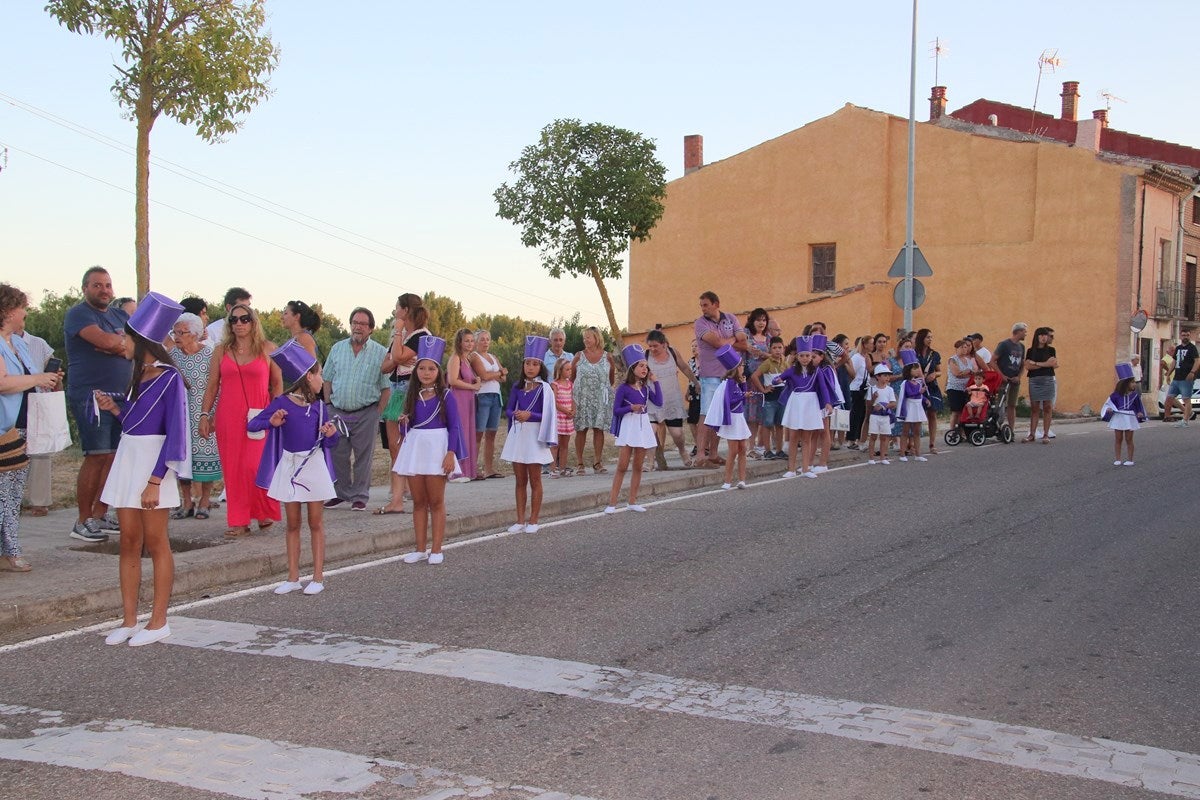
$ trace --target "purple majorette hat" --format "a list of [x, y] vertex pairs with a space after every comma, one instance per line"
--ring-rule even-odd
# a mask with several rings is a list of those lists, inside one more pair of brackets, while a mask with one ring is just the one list
[[549, 342], [548, 338], [532, 335], [525, 336], [524, 359], [535, 359], [544, 362], [544, 357], [549, 347]]
[[1132, 365], [1129, 363], [1121, 363], [1116, 365], [1116, 375], [1119, 380], [1131, 379], [1135, 377]]
[[898, 355], [902, 364], [906, 367], [914, 364], [918, 364], [919, 360], [916, 351], [912, 349], [905, 349], [899, 351]]
[[418, 343], [417, 350], [417, 361], [426, 360], [430, 360], [441, 366], [442, 358], [446, 348], [446, 343], [444, 339], [430, 334], [426, 334], [421, 337]]
[[822, 352], [826, 350], [828, 340], [825, 334], [811, 334], [812, 346], [812, 350], [815, 352]]
[[622, 357], [628, 367], [631, 367], [638, 362], [646, 360], [645, 349], [643, 345], [635, 343], [625, 346], [622, 351]]
[[726, 370], [733, 370], [741, 361], [741, 356], [734, 350], [732, 346], [727, 344], [718, 349], [715, 353], [716, 358]]
[[284, 386], [289, 387], [300, 381], [317, 362], [317, 357], [305, 350], [293, 337], [271, 353], [269, 357], [278, 365], [282, 374]]
[[807, 352], [811, 352], [813, 348], [812, 345], [812, 336], [797, 336], [794, 341], [794, 345], [796, 353]]
[[171, 331], [175, 322], [184, 311], [183, 306], [161, 294], [151, 291], [144, 296], [127, 323], [131, 329], [148, 341], [161, 343]]

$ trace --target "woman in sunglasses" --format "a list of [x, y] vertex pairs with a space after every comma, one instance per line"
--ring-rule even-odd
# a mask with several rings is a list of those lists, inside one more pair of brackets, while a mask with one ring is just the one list
[[282, 378], [279, 368], [267, 357], [276, 347], [264, 337], [256, 314], [247, 305], [237, 304], [229, 312], [223, 339], [214, 350], [209, 370], [209, 382], [202, 402], [199, 432], [203, 439], [215, 433], [224, 475], [227, 498], [227, 538], [250, 535], [250, 520], [255, 519], [260, 530], [265, 530], [281, 517], [280, 504], [255, 484], [256, 474], [266, 442], [264, 434], [247, 432], [246, 423], [266, 407], [272, 399], [282, 393]]

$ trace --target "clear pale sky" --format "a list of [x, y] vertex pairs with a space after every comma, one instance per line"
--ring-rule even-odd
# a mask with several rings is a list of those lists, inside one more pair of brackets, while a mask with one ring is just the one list
[[[759, 2], [458, 3], [268, 0], [269, 30], [283, 51], [270, 98], [245, 118], [242, 131], [213, 146], [168, 118], [159, 119], [151, 139], [151, 287], [174, 297], [191, 291], [216, 301], [231, 284], [249, 287], [259, 307], [274, 308], [293, 298], [319, 303], [344, 320], [353, 305], [368, 305], [383, 319], [400, 291], [434, 291], [460, 301], [468, 313], [503, 313], [546, 321], [580, 311], [586, 322], [604, 323], [602, 307], [591, 279], [550, 279], [511, 224], [496, 217], [492, 191], [510, 176], [506, 166], [555, 118], [572, 117], [630, 128], [656, 140], [670, 180], [681, 176], [683, 136], [703, 134], [706, 163], [722, 159], [836, 111], [845, 102], [907, 116], [911, 5], [904, 0], [857, 3]], [[109, 267], [118, 294], [133, 294], [133, 123], [124, 119], [109, 90], [120, 54], [110, 41], [69, 33], [44, 13], [41, 0], [10, 0], [1, 7], [5, 41], [0, 51], [0, 146], [9, 148], [0, 183], [0, 279], [20, 285], [36, 304], [45, 289], [63, 293], [94, 263]], [[1037, 108], [1057, 115], [1062, 80], [1081, 81], [1081, 118], [1104, 106], [1101, 89], [1117, 95], [1110, 117], [1113, 128], [1200, 147], [1200, 105], [1196, 101], [1197, 48], [1188, 38], [1200, 29], [1200, 4], [1192, 0], [1070, 2], [926, 0], [920, 5], [917, 119], [927, 119], [935, 36], [948, 47], [938, 72], [952, 110], [981, 97], [1027, 106], [1033, 101], [1040, 52], [1056, 47], [1065, 65], [1043, 78]], [[619, 322], [626, 322], [627, 282], [609, 284]], [[223, 184], [228, 195], [171, 173], [162, 160], [210, 185]], [[242, 201], [248, 192], [256, 205], [279, 209], [301, 225]]]

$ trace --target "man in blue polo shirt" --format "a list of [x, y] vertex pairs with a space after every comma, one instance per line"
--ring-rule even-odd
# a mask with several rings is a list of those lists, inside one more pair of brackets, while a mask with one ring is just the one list
[[71, 537], [90, 542], [105, 541], [108, 537], [100, 528], [117, 529], [105, 520], [107, 507], [99, 498], [113, 460], [121, 434], [121, 424], [116, 416], [100, 410], [98, 422], [89, 422], [89, 408], [95, 391], [122, 393], [128, 391], [133, 365], [124, 355], [126, 313], [112, 304], [114, 294], [110, 275], [104, 267], [94, 266], [84, 273], [82, 284], [83, 301], [67, 310], [64, 321], [65, 342], [68, 364], [66, 396], [77, 424], [84, 460], [77, 478], [78, 519], [70, 533]]

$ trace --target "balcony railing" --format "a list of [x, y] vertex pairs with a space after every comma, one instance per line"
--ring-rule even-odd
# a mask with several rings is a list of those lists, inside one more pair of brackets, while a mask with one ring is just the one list
[[1175, 281], [1164, 281], [1159, 284], [1156, 294], [1155, 317], [1160, 318], [1172, 318], [1195, 322], [1200, 321], [1200, 290], [1194, 287], [1190, 289], [1183, 283]]

